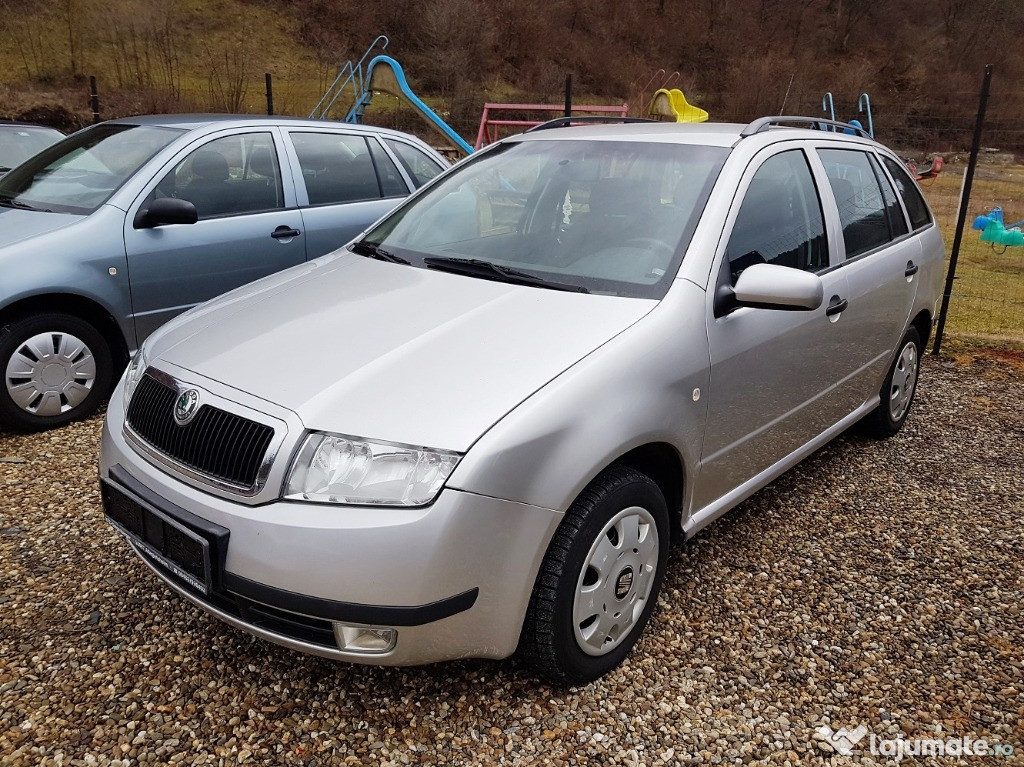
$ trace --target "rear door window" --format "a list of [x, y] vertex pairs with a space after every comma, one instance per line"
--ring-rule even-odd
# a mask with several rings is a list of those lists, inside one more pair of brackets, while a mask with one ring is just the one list
[[400, 173], [397, 166], [376, 138], [368, 138], [371, 153], [381, 184], [383, 197], [406, 196], [410, 191]]
[[931, 223], [931, 217], [927, 206], [916, 184], [911, 178], [904, 167], [890, 158], [883, 155], [881, 160], [892, 177], [909, 215], [912, 228], [916, 230]]
[[362, 136], [344, 134], [291, 132], [290, 136], [296, 153], [310, 205], [320, 205], [378, 199], [383, 196], [372, 156], [366, 139]]
[[839, 149], [819, 149], [818, 153], [823, 163], [840, 214], [847, 260], [873, 250], [890, 242], [893, 236], [885, 198], [868, 154], [862, 151]]
[[900, 204], [897, 199], [896, 194], [888, 178], [882, 170], [874, 156], [869, 156], [869, 160], [882, 191], [891, 233], [894, 239], [908, 233], [907, 222]]

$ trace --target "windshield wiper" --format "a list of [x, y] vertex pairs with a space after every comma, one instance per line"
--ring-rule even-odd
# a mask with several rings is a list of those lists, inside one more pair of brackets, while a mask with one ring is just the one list
[[580, 286], [548, 281], [538, 276], [478, 259], [453, 258], [449, 257], [425, 257], [424, 262], [428, 268], [436, 269], [465, 275], [515, 284], [546, 288], [556, 290], [584, 293], [590, 293], [587, 289]]
[[356, 242], [351, 247], [351, 251], [355, 253], [388, 262], [409, 265], [409, 261], [386, 250], [374, 243], [366, 242]]
[[11, 197], [4, 196], [0, 196], [0, 206], [2, 206], [25, 210], [51, 213], [51, 210], [43, 208], [37, 208], [15, 199]]

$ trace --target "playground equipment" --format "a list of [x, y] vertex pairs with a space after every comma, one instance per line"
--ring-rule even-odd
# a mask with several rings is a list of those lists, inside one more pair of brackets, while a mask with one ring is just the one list
[[873, 120], [871, 111], [870, 98], [866, 92], [861, 94], [858, 100], [858, 113], [864, 113], [865, 111], [868, 123], [868, 132], [871, 137], [874, 138]]
[[[485, 103], [474, 148], [477, 150], [500, 139], [501, 128], [511, 127], [523, 130], [540, 124], [549, 118], [536, 120], [519, 117], [523, 112], [540, 112], [549, 113], [552, 117], [566, 114], [566, 105], [499, 103]], [[571, 105], [569, 111], [571, 115], [587, 115], [627, 117], [629, 108], [628, 104], [620, 105]], [[513, 116], [493, 117], [493, 112], [512, 112]]]
[[[972, 229], [981, 231], [980, 240], [990, 244], [994, 252], [1001, 254], [1009, 247], [1024, 247], [1024, 232], [1020, 231], [1024, 223], [1024, 219], [1008, 226], [1004, 225], [1003, 210], [999, 207], [995, 207], [986, 214], [977, 217], [972, 224]], [[1002, 250], [998, 250], [996, 246], [1002, 246]]]
[[707, 121], [709, 117], [708, 112], [687, 102], [682, 90], [662, 88], [656, 91], [648, 110], [649, 114], [658, 118], [669, 118], [678, 123], [694, 123]]
[[[867, 124], [866, 130], [870, 137], [874, 139], [874, 133], [873, 120], [869, 95], [865, 92], [858, 97], [858, 113], [862, 114], [866, 114]], [[833, 94], [827, 91], [822, 98], [822, 111], [829, 115], [829, 119], [835, 121], [835, 111]], [[850, 124], [862, 129], [865, 129], [860, 120], [849, 120]], [[846, 130], [845, 133], [853, 133], [853, 131]]]
[[379, 35], [357, 62], [347, 61], [335, 79], [310, 114], [310, 119], [327, 119], [341, 97], [351, 91], [353, 101], [344, 119], [347, 123], [360, 123], [375, 93], [386, 93], [404, 101], [425, 119], [429, 125], [440, 133], [466, 155], [473, 153], [473, 148], [413, 92], [400, 65], [395, 59], [379, 53], [371, 59], [367, 60], [378, 46], [381, 51], [387, 48], [389, 41], [386, 35]]
[[629, 95], [630, 113], [636, 112], [635, 117], [644, 117], [644, 107], [647, 103], [646, 94], [653, 90], [668, 89], [680, 78], [679, 70], [668, 74], [664, 68], [657, 70], [642, 86], [639, 77], [630, 84]]
[[904, 162], [918, 182], [935, 179], [940, 173], [944, 165], [942, 156], [935, 155], [928, 163], [919, 165], [912, 160]]
[[822, 101], [822, 110], [828, 112], [830, 120], [835, 120], [835, 113], [833, 96], [831, 92], [828, 92], [824, 94]]

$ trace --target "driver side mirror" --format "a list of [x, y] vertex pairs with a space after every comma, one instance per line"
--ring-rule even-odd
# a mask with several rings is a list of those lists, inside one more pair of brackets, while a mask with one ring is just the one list
[[181, 199], [167, 197], [153, 200], [147, 208], [140, 209], [134, 223], [135, 228], [151, 228], [163, 225], [178, 224], [195, 224], [199, 218], [194, 203]]
[[801, 311], [813, 311], [821, 306], [823, 299], [823, 283], [817, 275], [796, 268], [762, 263], [753, 265], [745, 269], [738, 278], [733, 289], [735, 305], [769, 309]]

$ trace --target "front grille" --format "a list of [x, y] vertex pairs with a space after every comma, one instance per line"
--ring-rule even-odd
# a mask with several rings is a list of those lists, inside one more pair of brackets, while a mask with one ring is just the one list
[[261, 466], [274, 435], [273, 428], [207, 404], [201, 404], [194, 418], [183, 426], [175, 422], [173, 413], [178, 392], [146, 373], [139, 383], [132, 397], [127, 414], [127, 423], [136, 434], [155, 449], [183, 466], [220, 481], [246, 489], [255, 488]]

